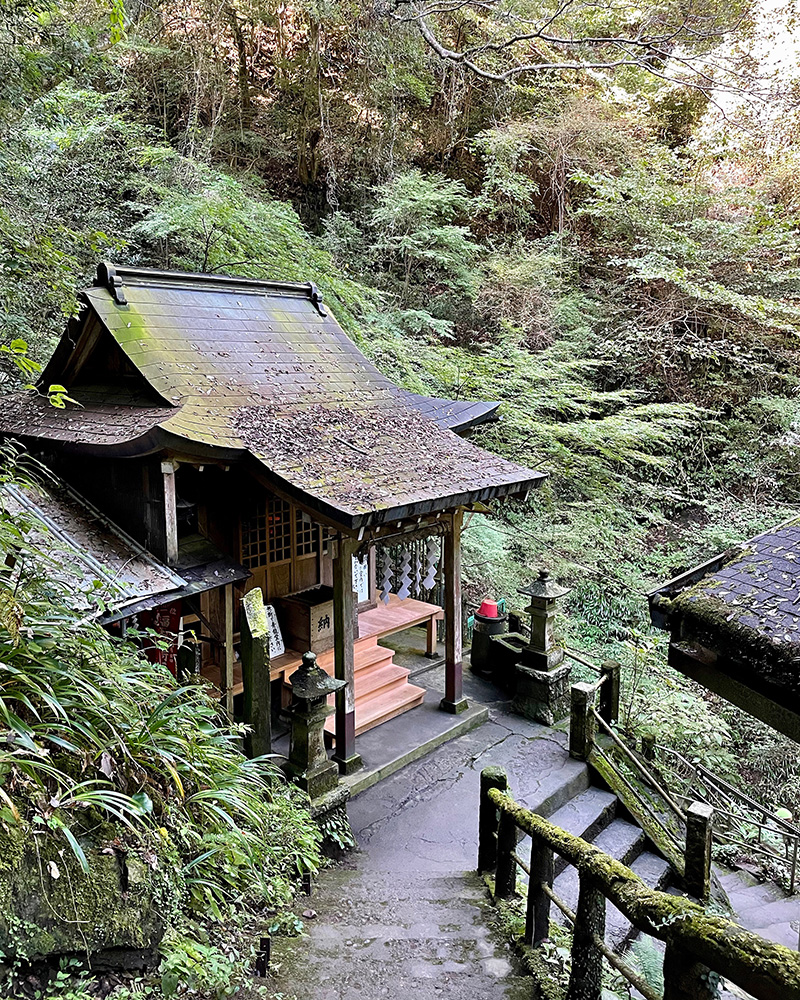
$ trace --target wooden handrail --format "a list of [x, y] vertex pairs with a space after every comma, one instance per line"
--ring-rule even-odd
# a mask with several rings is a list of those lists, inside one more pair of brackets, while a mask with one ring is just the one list
[[606, 733], [621, 750], [643, 777], [648, 781], [682, 821], [686, 818], [685, 813], [669, 794], [616, 734], [609, 725], [594, 708], [593, 713], [597, 722]]
[[558, 827], [522, 806], [497, 787], [487, 788], [486, 799], [499, 811], [501, 822], [511, 822], [538, 843], [560, 855], [577, 869], [580, 877], [614, 904], [638, 930], [666, 942], [668, 960], [685, 969], [691, 965], [687, 958], [728, 978], [760, 1000], [800, 1000], [800, 954], [785, 947], [766, 940], [726, 918], [707, 914], [701, 906], [687, 899], [649, 888], [634, 872], [596, 847]]

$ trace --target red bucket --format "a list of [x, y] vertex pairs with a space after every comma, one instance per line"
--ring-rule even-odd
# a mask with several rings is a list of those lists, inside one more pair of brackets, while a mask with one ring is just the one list
[[498, 607], [497, 602], [488, 600], [483, 600], [477, 613], [481, 616], [487, 618], [498, 618]]

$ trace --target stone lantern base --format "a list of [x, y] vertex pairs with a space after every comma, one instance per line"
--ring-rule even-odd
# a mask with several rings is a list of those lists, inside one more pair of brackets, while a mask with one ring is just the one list
[[562, 665], [549, 670], [541, 670], [517, 664], [514, 672], [515, 690], [512, 706], [512, 711], [526, 718], [546, 724], [552, 725], [570, 714], [570, 685], [571, 665]]

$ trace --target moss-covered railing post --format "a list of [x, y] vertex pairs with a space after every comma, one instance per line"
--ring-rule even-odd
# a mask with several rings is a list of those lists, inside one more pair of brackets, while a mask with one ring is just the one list
[[603, 941], [605, 934], [606, 900], [602, 891], [590, 876], [581, 871], [579, 875], [579, 892], [575, 923], [573, 929], [572, 961], [567, 1000], [601, 1000], [602, 990], [603, 955], [596, 941]]
[[[531, 892], [542, 890], [573, 925], [572, 969], [567, 1000], [600, 1000], [600, 962], [602, 957], [648, 1000], [712, 1000], [722, 976], [759, 1000], [800, 1000], [800, 954], [748, 931], [727, 918], [705, 912], [702, 906], [688, 899], [649, 888], [633, 871], [595, 846], [526, 809], [499, 788], [487, 788], [486, 797], [499, 810], [497, 896], [501, 898], [513, 895], [517, 866], [529, 872]], [[663, 998], [604, 941], [606, 899], [615, 906], [639, 931], [666, 942], [665, 987]], [[532, 853], [530, 869], [516, 854], [517, 830], [527, 834], [538, 844], [545, 845], [578, 870], [580, 889], [576, 914], [548, 887], [548, 878], [541, 873], [545, 862]], [[529, 901], [529, 937], [543, 933], [545, 915], [536, 906], [535, 898]]]
[[513, 817], [507, 812], [501, 811], [498, 827], [497, 840], [497, 864], [495, 880], [495, 896], [500, 899], [508, 899], [514, 896], [516, 887], [516, 863], [513, 855], [517, 844], [517, 828]]
[[554, 855], [552, 850], [544, 840], [535, 836], [531, 840], [530, 870], [526, 914], [525, 942], [535, 946], [549, 937], [549, 928], [551, 900], [543, 887], [546, 886], [552, 890], [554, 875]]
[[598, 685], [584, 682], [573, 684], [571, 690], [571, 702], [569, 744], [569, 753], [571, 757], [580, 760], [586, 760], [593, 744], [595, 732], [594, 708]]
[[598, 710], [602, 718], [610, 725], [619, 719], [621, 664], [613, 660], [606, 660], [601, 663], [600, 674], [601, 682]]
[[686, 821], [684, 888], [687, 894], [707, 903], [710, 895], [712, 839], [714, 808], [704, 802], [694, 802], [687, 808]]
[[498, 767], [487, 767], [480, 772], [478, 871], [495, 871], [497, 863], [497, 838], [500, 812], [490, 800], [488, 794], [490, 789], [495, 788], [503, 792], [508, 790], [508, 779], [505, 771]]

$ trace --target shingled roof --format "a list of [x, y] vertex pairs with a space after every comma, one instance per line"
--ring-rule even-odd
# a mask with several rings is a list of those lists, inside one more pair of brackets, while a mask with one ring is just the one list
[[75, 607], [93, 610], [102, 622], [112, 622], [176, 599], [190, 597], [226, 583], [238, 583], [248, 579], [249, 571], [220, 553], [208, 540], [196, 535], [182, 539], [177, 564], [173, 569], [159, 561], [139, 543], [63, 482], [50, 475], [44, 484], [22, 488], [8, 483], [0, 487], [0, 502], [14, 517], [23, 536], [33, 546], [24, 562], [37, 564], [44, 575], [56, 579], [70, 591]]
[[[42, 384], [63, 383], [82, 406], [55, 411], [44, 399], [22, 394], [0, 399], [0, 432], [30, 439], [60, 441], [98, 453], [138, 456], [167, 449], [211, 458], [256, 460], [261, 473], [282, 492], [350, 529], [529, 490], [545, 476], [494, 455], [457, 436], [452, 430], [494, 416], [497, 403], [470, 404], [418, 396], [395, 386], [369, 362], [326, 310], [315, 287], [210, 275], [189, 274], [100, 265], [97, 284], [80, 296], [85, 307], [79, 324], [64, 337], [43, 374]], [[105, 357], [118, 376], [106, 380], [91, 357]]]
[[756, 673], [765, 681], [800, 694], [800, 522], [798, 518], [755, 537], [664, 585], [650, 595], [651, 617], [656, 625], [670, 628], [679, 641], [693, 640], [714, 651], [719, 658], [743, 664], [751, 674]]

